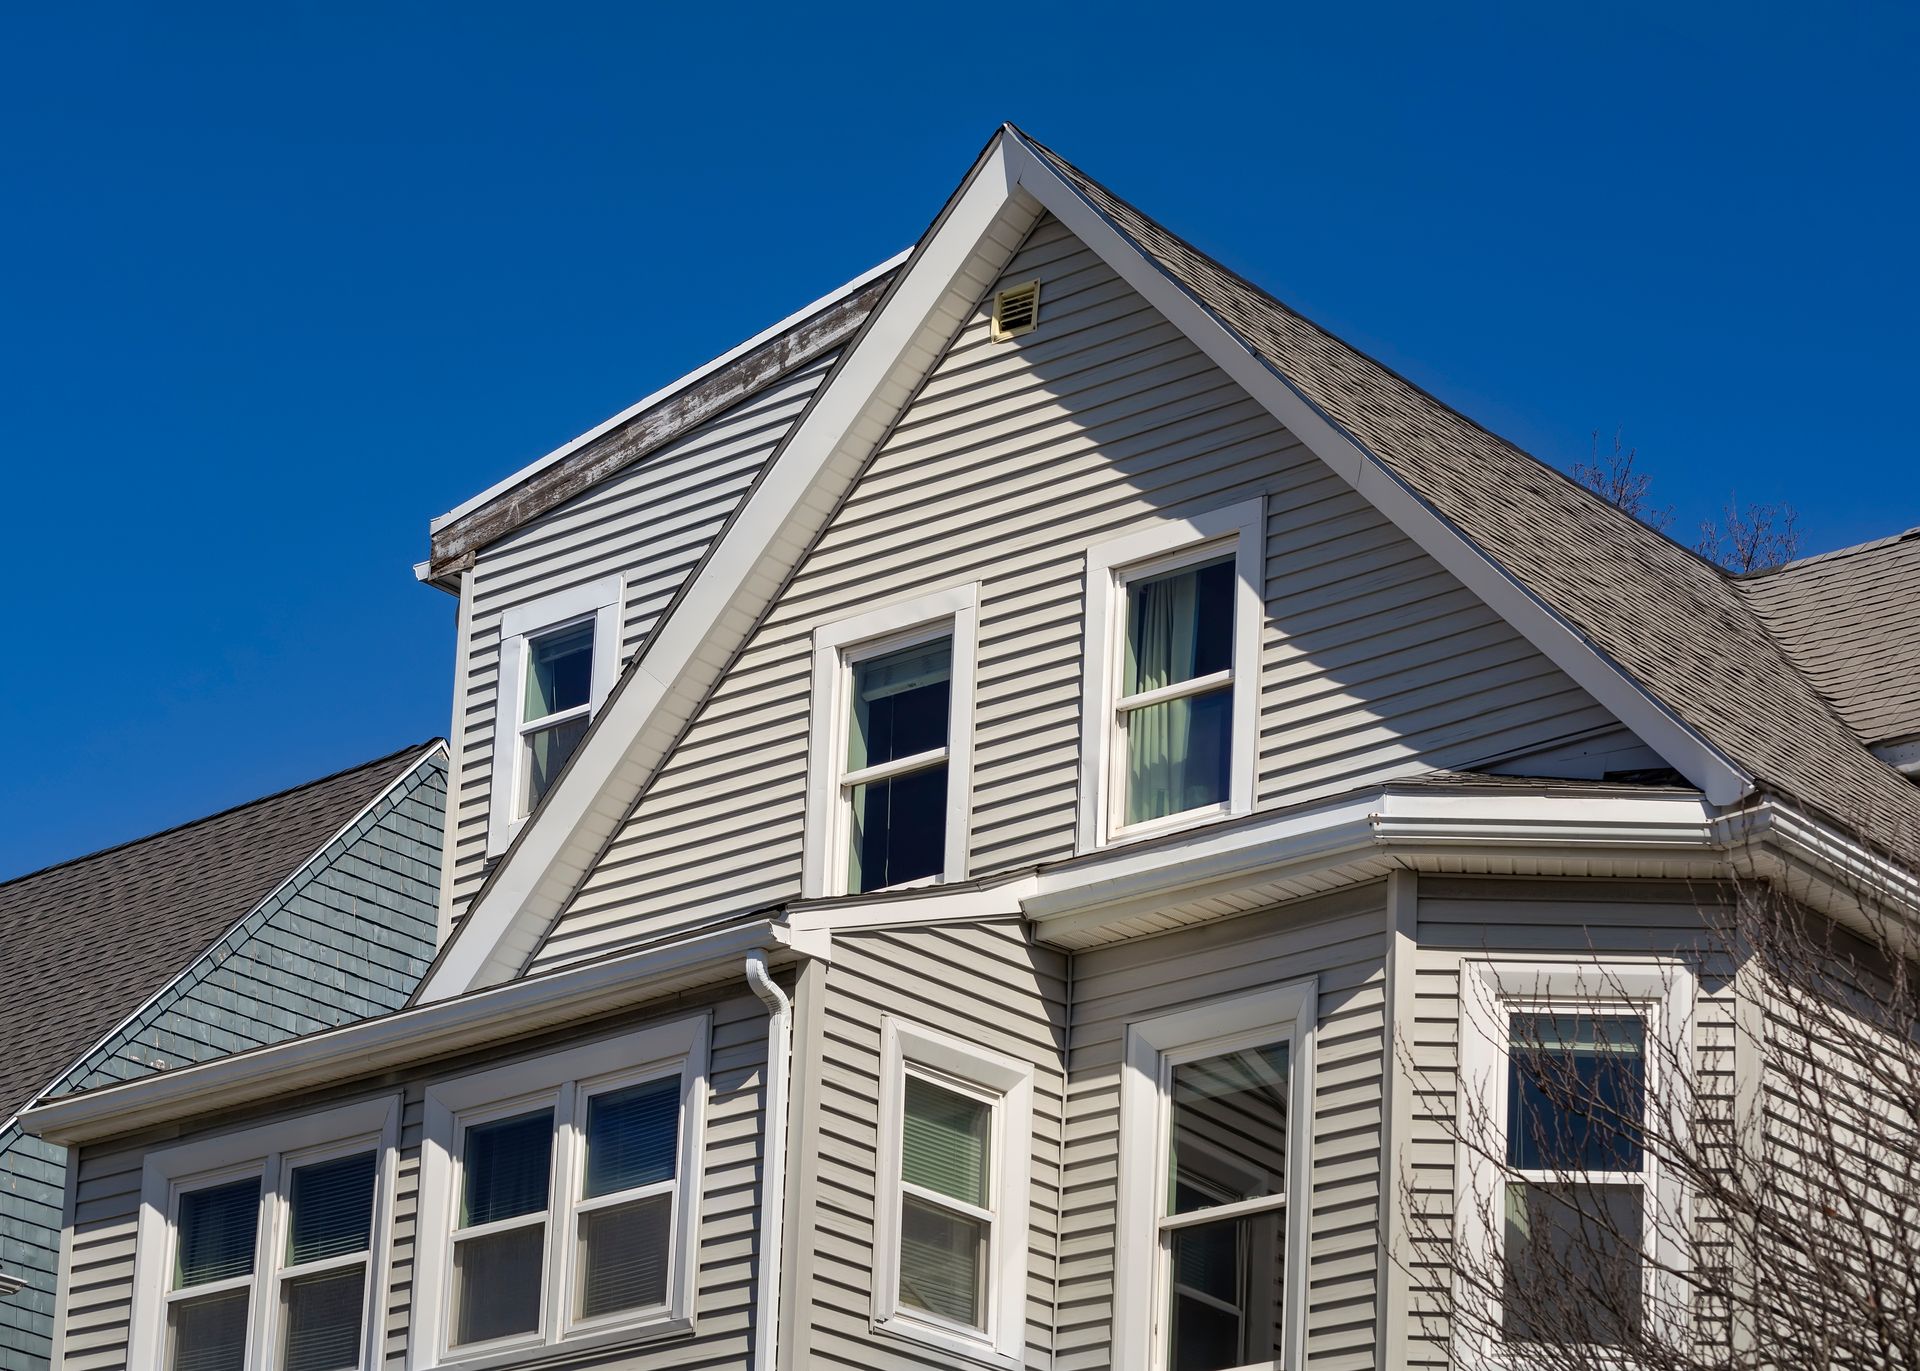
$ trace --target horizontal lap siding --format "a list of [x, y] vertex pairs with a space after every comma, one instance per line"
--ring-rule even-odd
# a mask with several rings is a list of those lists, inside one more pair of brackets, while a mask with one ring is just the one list
[[1042, 281], [1041, 326], [1012, 344], [990, 341], [985, 307], [967, 324], [536, 956], [535, 967], [555, 966], [676, 927], [793, 897], [800, 883], [812, 630], [876, 606], [973, 579], [981, 583], [969, 864], [974, 873], [1019, 868], [1072, 855], [1078, 782], [1085, 549], [1148, 524], [1256, 496], [1266, 499], [1266, 598], [1259, 742], [1259, 804], [1278, 807], [1422, 769], [1462, 766], [1608, 726], [1605, 712], [1342, 482], [1056, 221], [1042, 220], [1001, 281]]
[[142, 1180], [143, 1155], [137, 1151], [86, 1152], [79, 1158], [70, 1265], [64, 1289], [62, 1371], [122, 1371], [127, 1368], [136, 1228]]
[[816, 1149], [817, 1182], [810, 1197], [812, 1219], [793, 1258], [810, 1272], [812, 1307], [794, 1312], [809, 1350], [808, 1366], [885, 1371], [952, 1365], [952, 1359], [870, 1328], [877, 1155], [881, 1016], [887, 1014], [1035, 1064], [1026, 1333], [1029, 1365], [1046, 1366], [1052, 1346], [1064, 1039], [1066, 1007], [1065, 957], [1030, 943], [1016, 924], [1006, 923], [837, 934], [825, 983], [824, 1056], [801, 1067], [818, 1074], [820, 1128], [805, 1144]]
[[[1378, 885], [1079, 955], [1075, 958], [1061, 1237], [1057, 1368], [1102, 1371], [1110, 1365], [1117, 1194], [1120, 1170], [1119, 1108], [1127, 1024], [1220, 997], [1317, 975], [1319, 996], [1313, 1100], [1307, 1335], [1309, 1362], [1316, 1368], [1372, 1367], [1374, 1361], [1377, 1250], [1383, 1200], [1379, 1190], [1384, 1035], [1385, 893]], [[1151, 1250], [1151, 1237], [1135, 1235], [1132, 1250]]]
[[484, 877], [493, 750], [500, 617], [505, 611], [563, 590], [620, 574], [624, 587], [619, 663], [623, 667], [642, 643], [809, 398], [833, 360], [828, 354], [479, 553], [472, 576], [471, 621], [455, 667], [464, 675], [461, 716], [455, 720], [454, 820], [450, 828], [454, 913], [461, 913]]
[[[1716, 892], [1674, 883], [1542, 881], [1421, 877], [1419, 882], [1417, 949], [1414, 960], [1414, 1017], [1405, 1037], [1414, 1109], [1408, 1144], [1397, 1165], [1409, 1202], [1410, 1274], [1393, 1269], [1392, 1279], [1409, 1281], [1408, 1366], [1441, 1368], [1449, 1366], [1451, 1275], [1443, 1250], [1452, 1233], [1459, 1180], [1453, 1126], [1462, 1084], [1459, 1072], [1462, 965], [1490, 955], [1548, 961], [1689, 953], [1710, 948], [1702, 913]], [[1734, 1089], [1731, 1053], [1734, 991], [1721, 963], [1709, 959], [1693, 1011], [1696, 1077], [1701, 1109], [1731, 1109]]]

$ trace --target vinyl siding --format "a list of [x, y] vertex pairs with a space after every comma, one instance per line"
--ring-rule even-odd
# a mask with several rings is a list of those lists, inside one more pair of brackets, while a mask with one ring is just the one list
[[[1411, 1274], [1392, 1267], [1390, 1278], [1409, 1282], [1405, 1366], [1439, 1368], [1449, 1366], [1451, 1278], [1438, 1250], [1452, 1235], [1458, 1177], [1455, 1141], [1449, 1123], [1458, 1107], [1462, 965], [1489, 955], [1536, 956], [1543, 960], [1668, 955], [1706, 945], [1702, 901], [1714, 899], [1710, 886], [1695, 889], [1673, 882], [1542, 881], [1422, 877], [1419, 882], [1414, 1018], [1405, 1035], [1414, 1091], [1412, 1130], [1397, 1169], [1407, 1182]], [[1730, 976], [1709, 974], [1701, 980], [1693, 1013], [1701, 1108], [1731, 1107], [1735, 1084], [1731, 1058], [1734, 993]]]
[[1468, 766], [1618, 727], [1604, 710], [1326, 468], [1056, 221], [1037, 226], [1002, 279], [1043, 281], [1041, 326], [1011, 345], [990, 342], [984, 308], [965, 326], [537, 954], [533, 966], [556, 966], [670, 929], [780, 901], [797, 893], [801, 859], [811, 631], [881, 603], [976, 579], [981, 585], [969, 863], [975, 875], [1058, 859], [1073, 852], [1080, 723], [1084, 550], [1163, 516], [1181, 516], [1257, 495], [1266, 499], [1266, 594], [1259, 734], [1258, 805], [1272, 808], [1431, 768]]
[[803, 1265], [811, 1298], [799, 1312], [810, 1367], [891, 1371], [952, 1365], [954, 1361], [913, 1341], [871, 1329], [881, 1028], [884, 1014], [1035, 1064], [1031, 1193], [1027, 1239], [1028, 1299], [1024, 1313], [1029, 1366], [1047, 1366], [1052, 1351], [1062, 1103], [1061, 1063], [1065, 1044], [1066, 962], [1062, 954], [1032, 945], [1014, 920], [984, 924], [838, 934], [827, 978], [820, 1055], [800, 1065], [818, 1102], [815, 1125], [798, 1124], [809, 1156], [796, 1157], [798, 1224], [804, 1245], [790, 1257]]
[[[1103, 1371], [1111, 1364], [1116, 1216], [1120, 1167], [1134, 1163], [1120, 1154], [1120, 1087], [1127, 1023], [1222, 997], [1316, 975], [1319, 993], [1312, 1100], [1312, 1186], [1306, 1204], [1309, 1240], [1307, 1351], [1315, 1369], [1374, 1366], [1381, 1161], [1382, 1077], [1385, 1025], [1385, 887], [1376, 885], [1078, 955], [1074, 959], [1061, 1229], [1056, 1371]], [[1129, 1248], [1151, 1240], [1128, 1235]]]
[[[110, 1084], [393, 1011], [403, 1006], [434, 954], [446, 777], [446, 757], [435, 751], [398, 779], [362, 816], [49, 1090], [50, 1096]], [[50, 1352], [65, 1151], [17, 1136], [0, 1150], [0, 1172], [14, 1198], [7, 1211], [6, 1265], [19, 1264], [32, 1287], [0, 1304], [0, 1369], [42, 1371]], [[118, 1365], [119, 1345], [108, 1338], [100, 1362], [90, 1361], [91, 1320], [100, 1316], [89, 1282], [109, 1282], [89, 1257], [77, 1264], [69, 1306], [68, 1366]], [[83, 1168], [80, 1193], [85, 1200], [100, 1188]], [[92, 1238], [84, 1221], [76, 1235]]]
[[[743, 1365], [749, 1355], [758, 1242], [756, 1233], [767, 1022], [764, 1008], [753, 996], [708, 994], [656, 1013], [655, 1019], [710, 1010], [713, 1016], [697, 1260], [696, 1334], [643, 1349], [614, 1350], [567, 1364], [641, 1369]], [[64, 1371], [124, 1366], [131, 1314], [133, 1258], [144, 1149], [107, 1145], [81, 1154]], [[403, 1371], [408, 1360], [425, 1090], [430, 1082], [545, 1051], [560, 1050], [589, 1040], [577, 1026], [573, 1037], [546, 1039], [509, 1053], [477, 1054], [409, 1074], [403, 1083], [383, 1082], [351, 1097], [401, 1090], [403, 1107], [386, 1298], [385, 1367]], [[593, 1023], [592, 1036], [628, 1030], [636, 1023]], [[242, 1126], [258, 1119], [203, 1120], [209, 1128]]]
[[452, 912], [462, 913], [484, 878], [496, 711], [500, 616], [509, 609], [618, 574], [623, 582], [619, 663], [623, 668], [642, 643], [831, 366], [833, 353], [810, 362], [771, 386], [480, 552], [472, 570], [466, 632], [456, 651], [456, 688], [454, 813], [450, 831]]

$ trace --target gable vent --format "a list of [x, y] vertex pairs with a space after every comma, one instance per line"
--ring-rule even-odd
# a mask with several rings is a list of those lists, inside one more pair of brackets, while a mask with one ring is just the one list
[[1035, 280], [999, 291], [994, 299], [991, 327], [991, 336], [994, 341], [1004, 341], [1030, 331], [1036, 326], [1038, 314], [1039, 282]]

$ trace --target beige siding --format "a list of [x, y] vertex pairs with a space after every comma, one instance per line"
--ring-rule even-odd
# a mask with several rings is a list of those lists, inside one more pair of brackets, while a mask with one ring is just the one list
[[1117, 1186], [1121, 1164], [1119, 1132], [1120, 1083], [1127, 1023], [1218, 997], [1317, 975], [1319, 992], [1313, 1101], [1307, 1349], [1314, 1368], [1370, 1367], [1374, 1364], [1384, 1035], [1385, 889], [1377, 885], [1080, 955], [1074, 964], [1056, 1369], [1096, 1371], [1110, 1365]]
[[[1413, 1127], [1406, 1150], [1394, 1167], [1409, 1199], [1410, 1275], [1393, 1267], [1388, 1278], [1409, 1282], [1406, 1366], [1444, 1368], [1448, 1366], [1450, 1278], [1440, 1248], [1452, 1235], [1457, 1183], [1455, 1139], [1450, 1129], [1458, 1101], [1462, 964], [1491, 954], [1559, 959], [1643, 956], [1697, 950], [1706, 945], [1701, 901], [1714, 898], [1710, 886], [1695, 890], [1676, 882], [1542, 881], [1421, 877], [1419, 884], [1414, 1019], [1404, 1032], [1414, 1089]], [[1729, 977], [1710, 974], [1700, 982], [1694, 1017], [1701, 1108], [1730, 1108], [1735, 1086], [1731, 1058], [1733, 987]], [[1709, 1230], [1708, 1243], [1723, 1240]]]
[[1012, 345], [989, 341], [984, 309], [966, 326], [536, 956], [535, 966], [554, 966], [677, 926], [790, 898], [800, 881], [811, 630], [883, 602], [970, 580], [982, 582], [970, 860], [976, 874], [1067, 857], [1074, 845], [1085, 549], [1164, 515], [1184, 515], [1259, 494], [1268, 505], [1258, 803], [1271, 807], [1339, 793], [1374, 780], [1546, 748], [1615, 725], [1606, 712], [1347, 487], [1055, 221], [1044, 220], [1015, 258], [1004, 279], [1043, 281], [1041, 327]]
[[812, 1351], [807, 1366], [885, 1369], [949, 1365], [952, 1361], [911, 1342], [870, 1330], [881, 1015], [890, 1014], [1036, 1065], [1028, 1248], [1029, 1296], [1025, 1319], [1030, 1365], [1045, 1366], [1052, 1347], [1062, 1094], [1060, 1066], [1065, 1040], [1066, 959], [1029, 943], [1014, 922], [984, 924], [836, 935], [818, 1057], [801, 1065], [814, 1076], [816, 1131], [800, 1124], [809, 1156], [796, 1159], [801, 1247], [790, 1255], [802, 1268], [811, 1299], [795, 1316]]
[[[757, 1257], [757, 1216], [767, 1016], [759, 1000], [745, 994], [671, 1010], [666, 1018], [710, 1008], [713, 1018], [698, 1253], [695, 1335], [568, 1364], [649, 1368], [744, 1365], [749, 1352]], [[63, 1371], [125, 1368], [131, 1311], [133, 1259], [144, 1150], [85, 1150], [81, 1153]], [[404, 1083], [404, 1107], [386, 1297], [385, 1366], [400, 1371], [407, 1365], [425, 1087], [430, 1081], [511, 1060], [495, 1052], [415, 1074]], [[542, 1042], [540, 1050], [556, 1050], [585, 1040], [578, 1037]], [[634, 1026], [624, 1022], [593, 1026], [596, 1035]]]
[[457, 750], [450, 796], [452, 859], [448, 868], [455, 914], [462, 912], [484, 876], [493, 749], [500, 617], [505, 610], [619, 573], [624, 584], [620, 662], [623, 666], [640, 645], [813, 392], [833, 359], [831, 354], [816, 361], [482, 551], [471, 578], [471, 629], [457, 649], [456, 670], [464, 674], [464, 703], [453, 734]]

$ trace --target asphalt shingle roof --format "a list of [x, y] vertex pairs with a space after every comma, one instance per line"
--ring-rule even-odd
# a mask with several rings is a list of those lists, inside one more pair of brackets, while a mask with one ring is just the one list
[[210, 944], [295, 872], [420, 756], [424, 743], [191, 823], [0, 883], [0, 1057], [0, 1123], [18, 1111], [32, 1096], [199, 957]]
[[1920, 528], [1897, 536], [1809, 558], [1735, 581], [1735, 585], [1785, 647], [1788, 654], [1865, 743], [1887, 742], [1920, 734]]
[[1179, 238], [1041, 145], [1032, 146], [1119, 231], [1398, 480], [1697, 732], [1771, 790], [1910, 857], [1920, 850], [1920, 789], [1870, 753], [1788, 657], [1752, 606], [1723, 573], [1335, 337]]

